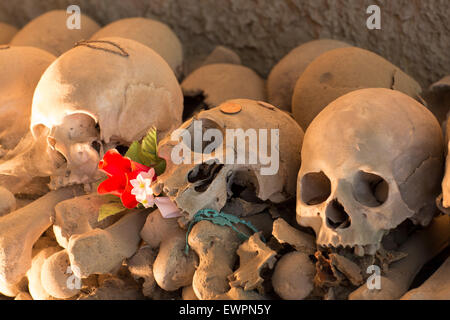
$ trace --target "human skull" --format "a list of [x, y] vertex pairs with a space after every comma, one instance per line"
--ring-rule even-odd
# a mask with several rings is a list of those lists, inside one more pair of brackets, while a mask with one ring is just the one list
[[35, 88], [41, 76], [49, 65], [55, 60], [54, 56], [47, 52], [37, 48], [26, 47], [0, 46], [0, 68], [1, 72], [0, 77], [0, 157], [6, 152], [14, 148], [29, 130], [32, 100]]
[[349, 47], [350, 45], [344, 42], [330, 39], [318, 39], [303, 44], [293, 49], [280, 60], [271, 70], [267, 79], [267, 93], [269, 102], [283, 110], [291, 112], [291, 101], [295, 85], [298, 79], [312, 61], [325, 52], [338, 48]]
[[39, 48], [47, 51], [58, 57], [59, 56], [73, 47], [76, 42], [84, 39], [88, 39], [93, 33], [97, 31], [101, 27], [93, 20], [84, 14], [80, 14], [80, 24], [81, 28], [68, 28], [69, 16], [65, 10], [51, 10], [35, 18], [25, 25], [22, 29], [18, 31], [12, 39], [10, 44], [16, 46], [30, 46]]
[[355, 47], [346, 47], [327, 51], [310, 63], [298, 79], [295, 86], [291, 104], [293, 116], [305, 131], [314, 117], [330, 103], [339, 97], [352, 91], [365, 88], [387, 88], [400, 91], [420, 101], [421, 87], [416, 81], [397, 67], [382, 57], [367, 50]]
[[[227, 200], [233, 196], [238, 196], [235, 186], [253, 191], [257, 198], [263, 201], [268, 200], [275, 203], [281, 202], [295, 196], [296, 182], [296, 174], [300, 164], [300, 153], [303, 137], [303, 131], [288, 114], [264, 102], [245, 99], [237, 99], [228, 101], [215, 108], [201, 112], [195, 117], [185, 122], [176, 132], [190, 134], [180, 142], [172, 137], [168, 137], [159, 144], [159, 155], [167, 161], [166, 171], [155, 181], [154, 188], [155, 193], [163, 191], [186, 213], [188, 220], [200, 210], [205, 208], [219, 210], [223, 208]], [[222, 135], [219, 140], [208, 138], [218, 144], [214, 151], [209, 150], [204, 144], [199, 150], [194, 147], [198, 141], [195, 137], [197, 123], [201, 123], [204, 139], [211, 132], [206, 129], [214, 129]], [[260, 141], [252, 143], [249, 135], [245, 139], [246, 143], [234, 144], [233, 131], [227, 129], [243, 129], [242, 133], [251, 133], [253, 128]], [[250, 157], [258, 155], [258, 151], [275, 156], [276, 170], [270, 172], [264, 171], [271, 165], [260, 156], [256, 161], [250, 161]], [[180, 146], [191, 150], [187, 163], [175, 164], [173, 158]], [[245, 161], [240, 162], [236, 160], [239, 154], [245, 156]], [[266, 131], [267, 145], [260, 137]], [[278, 130], [278, 136], [271, 129]], [[233, 139], [233, 143], [228, 143], [228, 139]], [[220, 151], [223, 155], [222, 162], [220, 158]], [[235, 161], [224, 161], [231, 158]]]
[[183, 48], [181, 42], [175, 33], [171, 30], [169, 26], [156, 20], [140, 17], [134, 17], [132, 18], [120, 19], [109, 24], [96, 32], [91, 38], [91, 40], [95, 40], [107, 37], [121, 37], [137, 41], [151, 48], [164, 58], [178, 78], [182, 75], [183, 55]]
[[52, 174], [54, 188], [73, 183], [89, 183], [97, 178], [97, 164], [106, 149], [121, 145], [128, 146], [133, 140], [140, 140], [152, 126], [156, 127], [161, 137], [180, 125], [183, 107], [183, 96], [179, 85], [172, 71], [166, 62], [151, 49], [135, 41], [121, 38], [106, 38], [102, 40], [84, 42], [62, 55], [48, 68], [37, 85], [33, 100], [31, 122], [31, 130], [36, 137], [47, 135], [49, 150], [54, 150], [61, 160]]
[[[186, 77], [181, 84], [182, 89], [185, 96], [187, 105], [192, 100], [194, 110], [188, 110], [188, 108], [184, 111], [191, 111], [195, 114], [199, 108], [206, 104], [206, 109], [215, 107], [228, 100], [237, 99], [265, 100], [265, 81], [255, 72], [251, 69], [241, 65], [226, 63], [218, 63], [214, 64], [207, 64], [202, 66], [195, 70]], [[188, 115], [190, 118], [193, 114]]]
[[315, 231], [318, 245], [337, 247], [352, 247], [364, 250], [369, 254], [374, 254], [384, 235], [407, 219], [417, 224], [425, 225], [429, 223], [436, 211], [434, 200], [439, 191], [443, 168], [443, 139], [439, 124], [430, 111], [413, 99], [400, 92], [382, 88], [373, 88], [354, 91], [339, 98], [327, 106], [313, 121], [306, 132], [302, 150], [302, 164], [298, 175], [297, 198], [297, 221], [301, 226], [312, 227]]

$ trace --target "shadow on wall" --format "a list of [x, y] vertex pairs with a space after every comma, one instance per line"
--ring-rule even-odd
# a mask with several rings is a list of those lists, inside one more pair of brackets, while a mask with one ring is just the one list
[[[254, 1], [232, 0], [132, 0], [128, 1], [116, 0], [50, 0], [42, 1], [19, 0], [0, 2], [0, 20], [20, 27], [36, 16], [53, 9], [64, 9], [73, 4], [79, 5], [83, 13], [87, 14], [102, 25], [121, 18], [139, 16], [155, 18], [169, 24], [179, 36], [184, 44], [188, 70], [200, 61], [219, 43], [235, 50], [241, 57], [244, 64], [256, 70], [263, 76], [267, 75], [271, 67], [291, 49], [302, 43], [319, 38], [331, 38], [347, 42], [380, 54], [412, 76], [424, 87], [450, 73], [448, 54], [450, 50], [450, 25], [447, 20], [450, 15], [450, 7], [447, 0], [424, 1], [418, 0], [357, 0], [353, 1], [341, 0], [262, 0]], [[366, 8], [373, 3], [381, 7], [381, 30], [368, 30], [366, 26]]]

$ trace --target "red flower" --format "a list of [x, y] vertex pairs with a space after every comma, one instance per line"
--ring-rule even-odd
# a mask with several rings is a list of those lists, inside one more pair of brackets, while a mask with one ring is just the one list
[[106, 152], [103, 158], [99, 163], [99, 169], [105, 172], [109, 177], [99, 185], [97, 191], [100, 194], [112, 194], [120, 198], [124, 206], [128, 208], [135, 208], [138, 204], [136, 197], [130, 193], [133, 188], [130, 182], [131, 180], [136, 179], [137, 175], [142, 172], [147, 172], [150, 168], [121, 155], [117, 150], [113, 149]]

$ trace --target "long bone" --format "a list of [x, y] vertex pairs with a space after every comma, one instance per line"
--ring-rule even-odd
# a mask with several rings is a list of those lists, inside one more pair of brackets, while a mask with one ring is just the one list
[[104, 229], [117, 221], [122, 216], [119, 214], [110, 216], [100, 221], [98, 219], [99, 211], [102, 205], [108, 202], [108, 197], [94, 193], [77, 197], [60, 202], [55, 207], [55, 220], [53, 226], [53, 231], [60, 246], [67, 248], [68, 243], [71, 236], [77, 234], [82, 234], [90, 231], [96, 228]]
[[7, 215], [0, 218], [0, 282], [8, 285], [12, 285], [20, 281], [31, 267], [32, 249], [34, 244], [45, 230], [51, 226], [54, 213], [54, 208], [57, 203], [81, 193], [81, 187], [72, 187], [52, 191], [28, 205]]
[[401, 300], [450, 300], [450, 258], [448, 258], [435, 273], [429, 278], [419, 287], [409, 291], [401, 297]]
[[415, 277], [425, 263], [431, 259], [449, 244], [449, 240], [450, 216], [440, 216], [432, 221], [429, 227], [414, 234], [398, 250], [409, 255], [401, 260], [392, 264], [388, 272], [380, 279], [381, 289], [369, 289], [369, 286], [365, 284], [360, 287], [349, 295], [349, 300], [387, 300], [398, 299], [407, 291]]
[[158, 208], [149, 215], [144, 226], [141, 231], [141, 236], [146, 243], [154, 250], [160, 249], [153, 263], [152, 268], [153, 274], [157, 284], [163, 289], [169, 291], [173, 291], [191, 284], [192, 280], [198, 260], [196, 255], [192, 251], [185, 255], [184, 252], [186, 237], [186, 232], [178, 226], [177, 218], [163, 218]]
[[71, 236], [67, 248], [71, 265], [74, 275], [80, 278], [85, 278], [92, 274], [112, 273], [121, 265], [123, 260], [132, 256], [138, 249], [141, 238], [139, 233], [144, 223], [148, 212], [137, 209], [133, 209], [117, 222], [105, 229], [94, 229], [83, 234], [76, 234]]

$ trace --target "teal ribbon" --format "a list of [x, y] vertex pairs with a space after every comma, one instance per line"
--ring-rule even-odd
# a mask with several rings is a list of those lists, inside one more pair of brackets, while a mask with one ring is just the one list
[[[245, 225], [249, 228], [255, 233], [259, 232], [250, 222], [240, 219], [234, 215], [221, 212], [211, 209], [202, 209], [197, 212], [190, 223], [188, 229], [186, 233], [186, 239], [185, 254], [188, 255], [189, 251], [188, 237], [192, 228], [196, 223], [200, 221], [205, 220], [209, 221], [217, 225], [230, 227], [236, 232], [241, 240], [246, 240], [250, 237], [242, 232], [238, 230], [235, 226], [235, 224], [241, 224]], [[265, 242], [264, 236], [261, 236], [262, 240]]]

